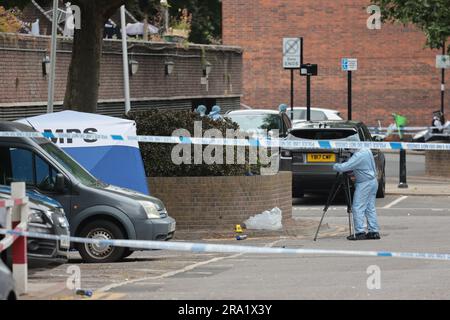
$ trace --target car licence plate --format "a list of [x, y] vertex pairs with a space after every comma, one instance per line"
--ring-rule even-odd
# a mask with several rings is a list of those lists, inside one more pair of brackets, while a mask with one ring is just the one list
[[309, 153], [311, 154], [307, 154], [307, 162], [312, 163], [331, 163], [336, 162], [336, 155], [331, 153], [329, 154], [313, 153]]
[[169, 228], [169, 232], [174, 232], [176, 229], [176, 222], [175, 222], [171, 223], [171, 224]]
[[70, 247], [70, 242], [68, 238], [62, 238], [60, 241], [60, 248], [67, 249]]

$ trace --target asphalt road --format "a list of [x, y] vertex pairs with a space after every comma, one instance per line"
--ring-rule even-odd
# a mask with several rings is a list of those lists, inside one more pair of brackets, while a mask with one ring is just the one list
[[[116, 287], [109, 291], [116, 294], [123, 294], [123, 299], [446, 299], [450, 298], [450, 262], [347, 256], [310, 255], [298, 256], [251, 255], [250, 254], [221, 257], [219, 261], [212, 260], [189, 270], [168, 277], [140, 281]], [[406, 197], [389, 197], [378, 202], [378, 209], [382, 231], [382, 240], [353, 242], [347, 241], [343, 236], [320, 238], [316, 243], [309, 239], [282, 239], [267, 241], [266, 245], [283, 246], [291, 248], [362, 250], [447, 253], [448, 249], [448, 227], [450, 223], [450, 210], [448, 206], [449, 197]], [[294, 211], [294, 218], [305, 218], [320, 219], [322, 205], [317, 203], [317, 199], [306, 199], [297, 205]], [[326, 219], [326, 223], [345, 225], [347, 221], [345, 209], [342, 205], [332, 206]], [[380, 268], [380, 289], [368, 289], [367, 285], [368, 277], [367, 270], [371, 265]]]
[[[69, 299], [78, 298], [68, 290], [61, 297], [61, 288], [65, 287], [68, 276], [68, 266], [80, 267], [82, 288], [96, 290], [92, 299], [228, 299], [236, 300], [250, 299], [450, 299], [450, 262], [373, 257], [317, 255], [297, 255], [205, 254], [184, 252], [154, 251], [150, 252], [137, 252], [121, 263], [98, 265], [80, 263], [79, 255], [73, 254], [70, 263], [53, 269], [33, 270], [30, 275], [30, 287], [37, 291], [34, 298], [48, 298]], [[203, 242], [294, 248], [448, 253], [448, 227], [450, 223], [449, 196], [424, 197], [399, 195], [379, 199], [377, 203], [382, 239], [378, 241], [347, 241], [344, 234], [321, 236], [317, 242], [312, 241], [313, 235], [301, 238], [250, 238], [246, 241], [226, 240], [207, 240]], [[319, 221], [325, 200], [323, 196], [308, 196], [294, 201], [293, 218], [298, 219], [311, 219]], [[338, 198], [325, 216], [325, 223], [343, 228], [349, 224], [343, 200]], [[419, 175], [423, 167], [423, 156], [410, 156], [411, 170]], [[379, 288], [368, 288], [368, 281], [375, 276], [367, 272], [376, 270], [379, 282], [369, 282], [381, 285]], [[395, 170], [395, 155], [388, 155], [388, 172]]]

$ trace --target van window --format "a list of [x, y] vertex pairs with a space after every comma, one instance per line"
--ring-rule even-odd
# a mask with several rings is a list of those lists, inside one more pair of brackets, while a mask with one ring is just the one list
[[29, 185], [33, 184], [34, 180], [33, 165], [33, 153], [28, 150], [16, 148], [10, 148], [9, 154], [11, 166], [11, 173], [10, 177], [15, 181], [19, 181], [24, 182]]
[[40, 157], [29, 150], [20, 148], [0, 148], [0, 153], [1, 157], [0, 162], [0, 167], [2, 168], [0, 178], [0, 184], [7, 185], [16, 181], [24, 182], [29, 186], [33, 186], [43, 191], [53, 191], [56, 179], [57, 171], [50, 165]]

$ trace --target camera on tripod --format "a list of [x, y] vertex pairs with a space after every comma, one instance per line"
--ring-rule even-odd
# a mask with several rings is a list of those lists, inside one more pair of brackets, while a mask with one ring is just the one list
[[[355, 236], [354, 228], [353, 224], [352, 203], [352, 195], [351, 191], [352, 181], [352, 173], [348, 172], [342, 173], [337, 172], [335, 182], [333, 185], [328, 196], [327, 202], [324, 208], [322, 216], [317, 230], [314, 239], [316, 241], [324, 218], [326, 213], [339, 192], [343, 189], [347, 207], [347, 211], [349, 220], [349, 234]], [[349, 159], [352, 155], [351, 150], [347, 149], [339, 149], [337, 160], [337, 162], [341, 163]]]

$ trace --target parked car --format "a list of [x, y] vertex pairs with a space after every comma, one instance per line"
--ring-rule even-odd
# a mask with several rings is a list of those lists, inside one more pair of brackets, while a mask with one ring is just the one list
[[9, 268], [5, 265], [1, 259], [0, 260], [0, 300], [16, 300], [17, 298], [15, 291], [14, 278], [13, 280], [12, 274]]
[[232, 111], [226, 114], [226, 117], [238, 124], [241, 131], [254, 133], [258, 135], [261, 133], [268, 134], [273, 130], [279, 130], [279, 137], [286, 137], [288, 132], [292, 127], [291, 121], [286, 112], [282, 112], [274, 110], [262, 109], [253, 109], [249, 110], [242, 110]]
[[[319, 121], [336, 120], [338, 121], [343, 119], [340, 114], [340, 112], [336, 110], [320, 108], [311, 108], [311, 121]], [[307, 121], [307, 107], [294, 107], [293, 122], [294, 128], [298, 124]], [[291, 111], [289, 107], [287, 113], [290, 118]]]
[[[70, 234], [69, 229], [69, 225], [62, 207], [57, 201], [40, 194], [35, 191], [28, 191], [27, 195], [30, 201], [29, 208], [28, 231], [32, 232], [62, 236], [67, 236]], [[60, 241], [40, 239], [28, 237], [27, 242], [28, 261], [31, 268], [36, 267], [40, 267], [50, 265], [57, 265], [66, 263], [68, 258], [70, 243], [66, 241]], [[11, 192], [10, 187], [4, 186], [0, 186], [0, 199], [9, 199]]]
[[[329, 192], [335, 180], [336, 173], [333, 169], [334, 164], [349, 158], [352, 154], [352, 150], [346, 150], [341, 154], [339, 150], [297, 149], [291, 149], [283, 148], [281, 151], [281, 167], [283, 171], [292, 170], [293, 176], [293, 197], [301, 197], [306, 193], [325, 193]], [[292, 140], [296, 141], [305, 140], [338, 140], [359, 142], [360, 141], [373, 141], [371, 134], [365, 124], [361, 122], [351, 121], [313, 121], [311, 122], [305, 122], [290, 131], [287, 140]], [[384, 198], [385, 194], [385, 155], [379, 150], [372, 150], [377, 168], [379, 187], [377, 194], [377, 198]]]
[[[158, 240], [163, 241], [169, 240], [173, 237], [176, 227], [175, 220], [169, 217], [163, 202], [159, 199], [130, 190], [106, 184], [100, 181], [93, 176], [66, 153], [46, 138], [18, 138], [8, 137], [0, 139], [0, 184], [8, 185], [15, 181], [25, 181], [29, 190], [34, 190], [55, 199], [62, 204], [69, 221], [71, 235], [85, 238], [106, 239]], [[85, 262], [112, 262], [120, 260], [132, 253], [130, 249], [105, 245], [77, 244], [77, 248]], [[0, 131], [17, 132], [36, 132], [32, 128], [19, 123], [7, 122], [0, 122]]]

